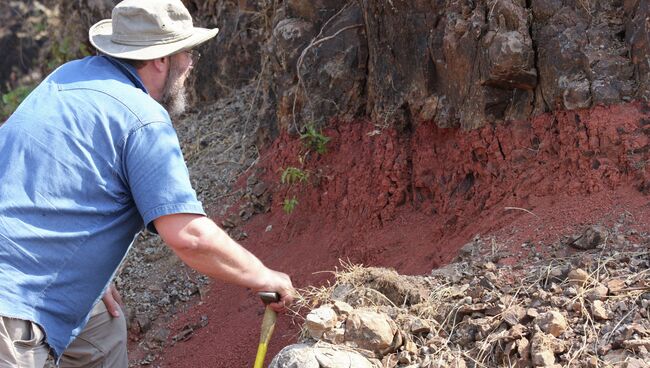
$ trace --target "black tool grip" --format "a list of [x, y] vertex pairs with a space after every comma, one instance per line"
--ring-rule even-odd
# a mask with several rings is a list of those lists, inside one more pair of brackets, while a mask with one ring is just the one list
[[274, 303], [280, 301], [280, 294], [276, 292], [257, 292], [258, 296], [262, 299], [262, 301], [266, 304]]

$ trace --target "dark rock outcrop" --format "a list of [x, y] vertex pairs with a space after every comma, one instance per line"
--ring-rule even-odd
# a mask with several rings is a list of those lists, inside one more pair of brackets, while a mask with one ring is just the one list
[[[260, 128], [258, 137], [265, 142], [283, 129], [299, 130], [307, 124], [325, 125], [332, 117], [345, 118], [368, 116], [380, 126], [396, 125], [402, 131], [414, 123], [431, 120], [439, 127], [477, 128], [492, 122], [524, 120], [544, 112], [580, 109], [650, 98], [650, 4], [641, 0], [618, 0], [603, 2], [588, 0], [361, 0], [351, 1], [329, 0], [241, 0], [237, 2], [218, 0], [184, 0], [199, 26], [220, 27], [221, 33], [215, 41], [201, 47], [205, 58], [197, 67], [194, 80], [197, 101], [209, 102], [234, 93], [245, 85], [254, 84], [256, 93], [249, 105]], [[86, 42], [86, 28], [99, 19], [108, 17], [116, 0], [95, 0], [84, 2], [66, 2], [49, 0], [48, 7], [59, 6], [64, 32], [82, 44]], [[16, 65], [30, 66], [14, 57], [5, 59], [0, 66], [0, 76], [5, 86], [10, 72], [27, 73]], [[12, 25], [8, 22], [0, 36], [0, 42], [8, 51], [18, 47]]]
[[[492, 122], [526, 119], [542, 112], [587, 108], [600, 104], [612, 104], [648, 97], [648, 58], [647, 3], [638, 1], [595, 2], [566, 0], [431, 1], [365, 1], [338, 4], [336, 14], [321, 1], [320, 12], [299, 7], [297, 0], [286, 4], [274, 20], [277, 32], [293, 26], [296, 30], [290, 45], [275, 32], [269, 40], [269, 50], [283, 65], [275, 69], [265, 89], [266, 99], [278, 102], [272, 123], [285, 128], [296, 120], [302, 123], [323, 121], [334, 115], [359, 114], [368, 115], [377, 123], [406, 125], [412, 122], [432, 120], [440, 127], [476, 128]], [[347, 83], [340, 83], [326, 71], [346, 70]], [[358, 7], [362, 13], [362, 27], [355, 28], [357, 18], [350, 16]], [[311, 101], [331, 101], [320, 104]]]

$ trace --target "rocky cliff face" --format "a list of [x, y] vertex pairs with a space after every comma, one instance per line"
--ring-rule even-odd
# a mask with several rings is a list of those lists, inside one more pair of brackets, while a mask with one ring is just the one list
[[[616, 0], [604, 2], [589, 0], [413, 0], [304, 1], [242, 0], [238, 2], [211, 0], [184, 0], [199, 25], [222, 28], [217, 40], [203, 47], [204, 60], [197, 68], [195, 88], [198, 101], [212, 101], [237, 92], [243, 85], [254, 84], [257, 92], [251, 102], [261, 127], [259, 133], [261, 140], [276, 136], [281, 129], [298, 130], [310, 123], [324, 124], [334, 117], [349, 118], [368, 116], [378, 124], [406, 127], [413, 123], [433, 120], [438, 127], [477, 128], [491, 122], [523, 120], [544, 112], [587, 108], [601, 104], [612, 104], [650, 97], [650, 4], [641, 0]], [[57, 7], [64, 34], [84, 43], [87, 28], [97, 20], [108, 17], [115, 0], [90, 0], [85, 2], [47, 2], [50, 8]], [[7, 25], [0, 41], [7, 50], [20, 49], [33, 57], [42, 44], [16, 42], [15, 22]], [[0, 72], [5, 86], [9, 75], [8, 70], [22, 64], [15, 58], [6, 58]], [[16, 14], [15, 5], [3, 4], [2, 14]]]
[[[648, 73], [648, 4], [640, 1], [595, 2], [591, 1], [524, 1], [496, 0], [492, 1], [314, 1], [289, 1], [273, 4], [271, 13], [266, 7], [265, 15], [273, 15], [260, 47], [263, 108], [259, 116], [268, 128], [294, 128], [310, 122], [321, 123], [334, 116], [343, 117], [369, 116], [377, 123], [405, 125], [414, 122], [432, 120], [440, 127], [476, 128], [495, 121], [522, 120], [543, 112], [586, 108], [600, 104], [612, 104], [649, 96]], [[209, 47], [219, 49], [223, 40]]]
[[375, 123], [405, 125], [415, 122], [432, 121], [440, 127], [477, 128], [491, 122], [523, 120], [544, 112], [587, 108], [601, 104], [612, 104], [649, 97], [648, 70], [648, 3], [641, 1], [624, 1], [598, 2], [586, 0], [402, 1], [365, 1], [350, 2], [330, 1], [289, 1], [278, 4], [274, 13], [273, 28], [264, 46], [265, 72], [264, 99], [272, 111], [263, 111], [264, 121], [270, 126], [288, 127], [313, 122], [324, 122], [333, 117], [369, 116]]

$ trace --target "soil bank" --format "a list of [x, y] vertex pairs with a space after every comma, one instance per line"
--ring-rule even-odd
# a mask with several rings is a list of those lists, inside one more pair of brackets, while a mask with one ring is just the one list
[[[248, 238], [242, 243], [271, 267], [290, 273], [297, 288], [331, 281], [331, 274], [322, 271], [334, 270], [343, 261], [373, 266], [391, 267], [403, 274], [425, 274], [453, 259], [459, 248], [476, 236], [493, 237], [513, 250], [514, 256], [501, 262], [518, 263], [515, 250], [524, 252], [520, 246], [524, 241], [539, 250], [591, 224], [609, 225], [622, 219], [641, 232], [650, 226], [650, 108], [641, 102], [623, 105], [543, 115], [529, 121], [487, 126], [473, 131], [437, 128], [433, 122], [423, 122], [399, 131], [383, 129], [368, 121], [335, 122], [324, 133], [332, 138], [325, 155], [305, 154], [305, 148], [298, 138], [283, 134], [261, 154], [259, 167], [263, 169], [262, 178], [274, 193], [270, 212], [252, 217], [244, 226]], [[263, 307], [248, 291], [215, 282], [206, 299], [173, 322], [171, 336], [204, 316], [208, 317], [209, 325], [196, 331], [188, 341], [178, 342], [166, 349], [156, 364], [165, 367], [244, 367], [252, 365], [258, 341]], [[266, 362], [283, 347], [296, 341], [299, 323], [292, 323], [290, 315], [280, 316]], [[309, 184], [288, 186], [279, 183], [280, 172], [288, 166], [300, 166], [299, 156], [305, 157], [303, 169], [310, 173]], [[299, 202], [294, 211], [287, 215], [282, 209], [283, 199], [294, 195]]]

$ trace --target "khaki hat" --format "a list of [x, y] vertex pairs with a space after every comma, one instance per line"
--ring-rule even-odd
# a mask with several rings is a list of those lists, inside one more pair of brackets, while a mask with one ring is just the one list
[[184, 50], [188, 50], [214, 37], [218, 32], [219, 28], [209, 29], [194, 27], [191, 16], [188, 11], [180, 0], [124, 0], [115, 6], [112, 12], [112, 19], [105, 19], [92, 26], [89, 31], [89, 36], [91, 44], [102, 53], [119, 58], [138, 60], [150, 60], [170, 55]]

